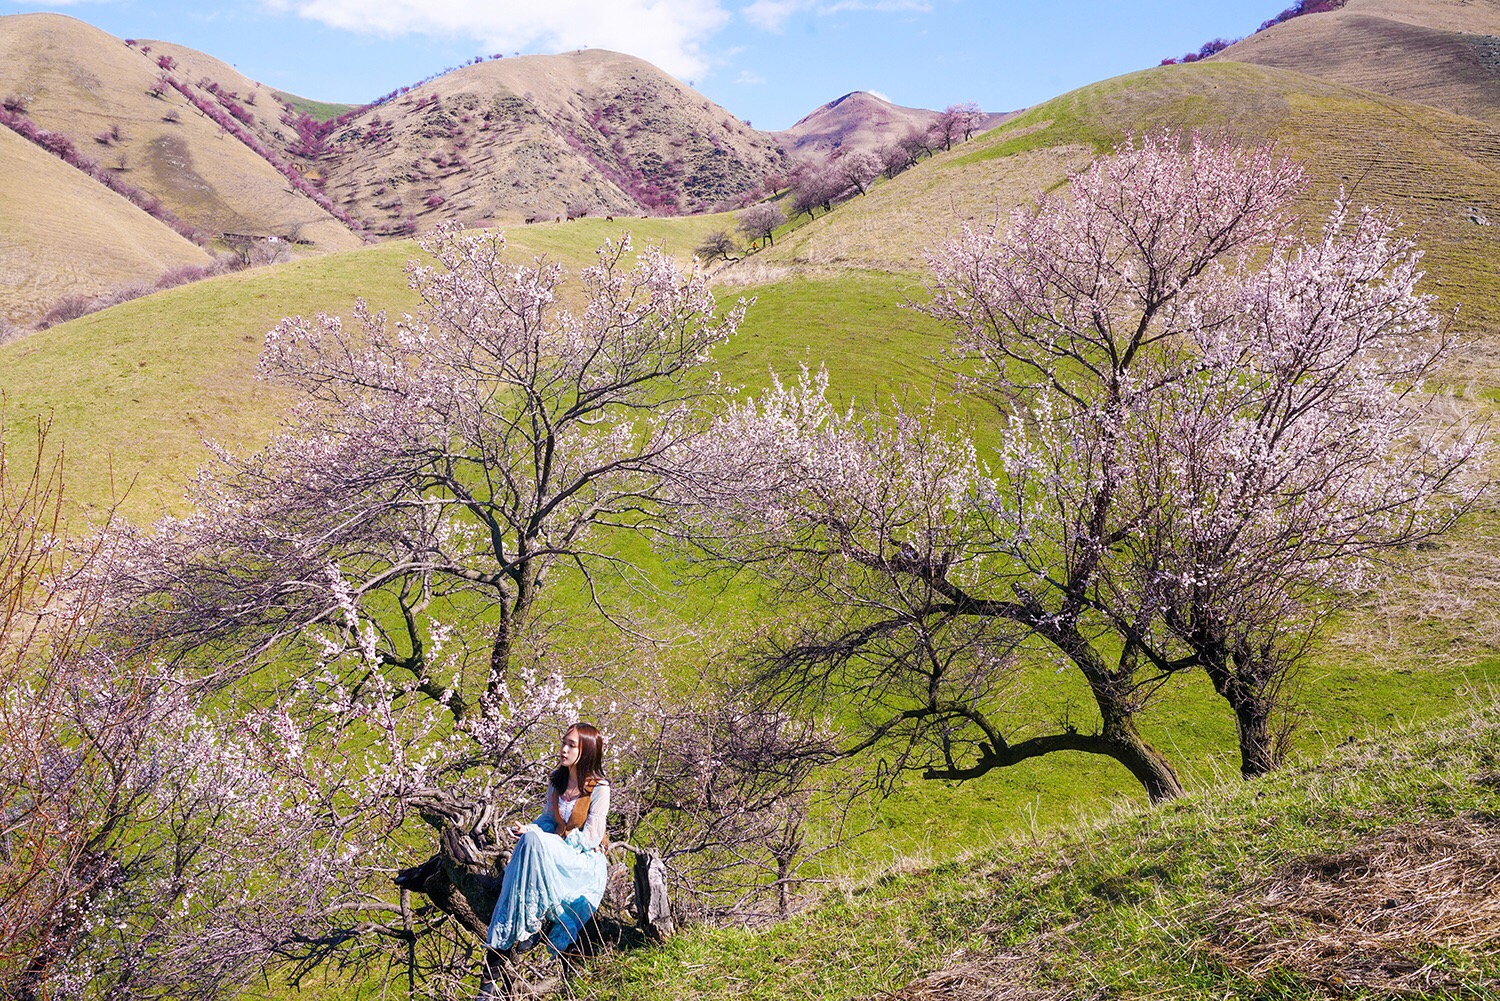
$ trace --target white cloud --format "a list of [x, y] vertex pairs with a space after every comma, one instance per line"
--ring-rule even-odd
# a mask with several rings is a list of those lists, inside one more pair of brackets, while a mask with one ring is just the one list
[[730, 16], [717, 0], [447, 0], [263, 0], [273, 10], [292, 12], [335, 28], [390, 37], [418, 34], [471, 38], [485, 51], [546, 50], [558, 51], [586, 47], [618, 50], [643, 58], [683, 80], [700, 76], [709, 66], [701, 49], [708, 38], [727, 23]]
[[825, 15], [846, 11], [915, 12], [925, 13], [931, 11], [931, 4], [922, 0], [835, 0], [835, 2], [820, 4], [818, 8], [818, 14]]
[[740, 10], [741, 15], [752, 24], [769, 31], [779, 31], [790, 16], [794, 13], [814, 6], [810, 0], [756, 0]]
[[748, 85], [761, 85], [767, 82], [765, 78], [747, 69], [741, 71], [735, 80], [735, 84], [743, 86]]
[[774, 32], [780, 31], [790, 17], [799, 12], [812, 11], [821, 16], [825, 16], [848, 11], [909, 12], [929, 12], [932, 8], [928, 0], [830, 0], [755, 0], [740, 9], [740, 15], [755, 26]]
[[878, 90], [869, 89], [865, 92], [889, 104], [894, 104], [890, 97]]

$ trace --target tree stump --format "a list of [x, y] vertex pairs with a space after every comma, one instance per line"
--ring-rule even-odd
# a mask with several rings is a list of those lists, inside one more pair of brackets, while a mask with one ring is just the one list
[[675, 929], [667, 887], [665, 867], [660, 857], [653, 852], [636, 850], [635, 854], [634, 873], [637, 920], [641, 928], [653, 937], [660, 939], [670, 935]]

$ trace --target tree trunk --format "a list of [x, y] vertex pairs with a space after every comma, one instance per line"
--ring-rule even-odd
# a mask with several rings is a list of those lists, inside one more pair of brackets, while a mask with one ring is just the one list
[[1271, 732], [1270, 720], [1272, 708], [1268, 701], [1263, 699], [1249, 699], [1233, 705], [1236, 717], [1242, 762], [1241, 766], [1242, 776], [1247, 779], [1270, 773], [1276, 769], [1280, 763], [1281, 753]]
[[1237, 659], [1233, 665], [1224, 657], [1206, 658], [1207, 671], [1215, 689], [1228, 703], [1235, 714], [1241, 758], [1241, 775], [1248, 779], [1273, 772], [1280, 764], [1281, 750], [1272, 731], [1271, 720], [1279, 703], [1275, 696], [1276, 683], [1285, 672], [1275, 664]]
[[659, 856], [648, 852], [637, 852], [634, 867], [634, 876], [636, 896], [637, 920], [642, 929], [659, 938], [664, 938], [676, 930], [667, 893], [666, 870]]
[[1135, 717], [1138, 708], [1133, 675], [1129, 670], [1111, 671], [1098, 653], [1074, 628], [1060, 632], [1060, 647], [1065, 650], [1084, 675], [1100, 713], [1102, 752], [1121, 762], [1143, 786], [1150, 802], [1155, 803], [1182, 796], [1183, 788], [1168, 759], [1143, 739], [1136, 728]]
[[1184, 790], [1168, 759], [1142, 738], [1129, 717], [1105, 721], [1102, 737], [1108, 755], [1121, 763], [1143, 786], [1152, 804], [1182, 796]]
[[420, 865], [400, 870], [393, 881], [399, 888], [425, 894], [441, 910], [451, 916], [482, 940], [488, 937], [489, 921], [499, 896], [508, 852], [481, 849], [475, 842], [471, 833], [457, 826], [448, 826], [441, 833], [439, 851]]

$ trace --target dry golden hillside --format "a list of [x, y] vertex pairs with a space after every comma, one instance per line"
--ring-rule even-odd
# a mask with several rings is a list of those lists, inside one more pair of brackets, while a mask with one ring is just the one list
[[[923, 131], [941, 116], [938, 111], [897, 106], [869, 92], [856, 91], [821, 106], [784, 131], [776, 134], [788, 151], [798, 157], [826, 156], [834, 150], [874, 150], [894, 143], [911, 131]], [[980, 127], [980, 131], [998, 125], [1015, 114], [991, 114]]]
[[1500, 3], [1457, 0], [1352, 0], [1341, 10], [1295, 18], [1238, 42], [1215, 57], [1288, 69], [1362, 89], [1424, 104], [1500, 126], [1500, 36]]
[[32, 323], [57, 300], [68, 295], [95, 295], [129, 284], [154, 281], [164, 272], [180, 266], [208, 264], [209, 255], [108, 188], [10, 131], [0, 127], [0, 176], [5, 177], [5, 197], [0, 198], [0, 318], [15, 324]]
[[574, 204], [596, 214], [697, 211], [756, 187], [765, 174], [785, 166], [785, 157], [773, 136], [753, 130], [730, 113], [641, 59], [602, 50], [586, 50], [562, 55], [507, 58], [463, 67], [365, 112], [333, 135], [334, 154], [318, 166], [327, 176], [326, 189], [341, 206], [385, 233], [407, 232], [453, 215], [472, 223], [558, 217]]
[[1361, 13], [1447, 31], [1484, 35], [1500, 35], [1500, 5], [1491, 0], [1350, 0], [1346, 9]]
[[229, 64], [215, 57], [185, 46], [163, 40], [139, 40], [136, 48], [149, 48], [149, 57], [154, 60], [168, 54], [175, 62], [174, 76], [201, 92], [204, 81], [211, 81], [227, 92], [254, 117], [247, 127], [280, 156], [290, 161], [292, 157], [290, 150], [297, 134], [280, 121], [285, 109], [274, 90], [246, 76]]
[[23, 14], [0, 17], [0, 93], [23, 97], [27, 116], [39, 126], [68, 135], [81, 153], [120, 173], [126, 182], [156, 197], [180, 219], [214, 239], [225, 233], [292, 236], [320, 250], [352, 248], [361, 242], [351, 231], [310, 200], [296, 193], [274, 167], [202, 114], [171, 88], [153, 96], [161, 71], [156, 61], [161, 55], [126, 46], [123, 41], [75, 19], [55, 14]]
[[788, 150], [795, 155], [826, 155], [836, 148], [872, 150], [897, 141], [910, 130], [923, 131], [940, 116], [936, 111], [898, 106], [866, 92], [856, 91], [821, 106], [778, 135]]

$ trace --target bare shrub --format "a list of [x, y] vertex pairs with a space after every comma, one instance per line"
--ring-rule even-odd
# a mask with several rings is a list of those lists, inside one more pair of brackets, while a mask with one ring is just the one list
[[737, 248], [735, 242], [725, 230], [717, 230], [706, 235], [696, 248], [696, 253], [709, 262], [718, 259], [733, 260], [733, 254]]
[[96, 309], [93, 304], [96, 297], [77, 293], [67, 295], [56, 301], [37, 323], [37, 329], [43, 330], [88, 314]]
[[71, 294], [57, 301], [35, 326], [41, 330], [160, 291], [203, 279], [226, 274], [252, 267], [283, 262], [291, 258], [290, 246], [279, 240], [274, 243], [260, 240], [240, 251], [221, 252], [207, 265], [182, 265], [165, 272], [150, 284], [134, 283], [93, 295]]

